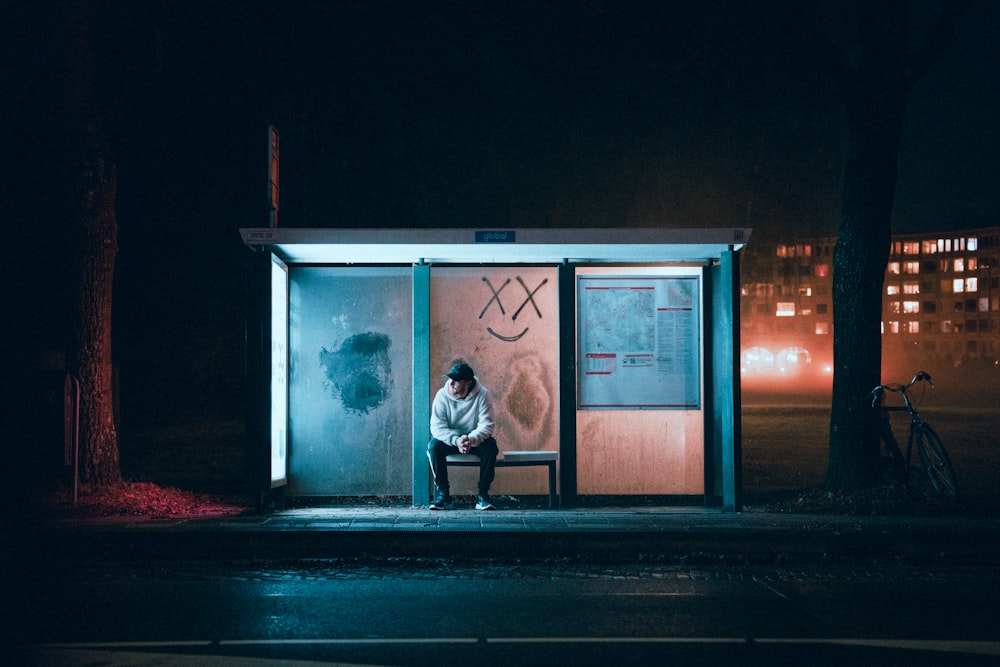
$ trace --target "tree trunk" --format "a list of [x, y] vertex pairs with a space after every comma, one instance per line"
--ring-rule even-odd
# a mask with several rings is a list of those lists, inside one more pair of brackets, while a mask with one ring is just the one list
[[80, 434], [82, 449], [81, 482], [94, 485], [111, 485], [121, 482], [118, 441], [114, 418], [111, 339], [113, 278], [117, 251], [117, 224], [115, 211], [116, 179], [115, 165], [97, 103], [93, 82], [90, 43], [92, 12], [88, 2], [80, 0], [71, 4], [69, 15], [70, 25], [67, 53], [68, 79], [68, 130], [63, 172], [67, 186], [69, 223], [77, 253], [77, 279], [68, 367], [77, 373], [81, 386]]
[[878, 430], [870, 400], [870, 390], [880, 383], [882, 293], [891, 240], [891, 214], [897, 176], [898, 152], [905, 111], [907, 86], [904, 62], [906, 55], [906, 12], [902, 2], [872, 4], [870, 14], [862, 21], [861, 60], [856, 74], [845, 81], [841, 89], [847, 112], [849, 139], [842, 194], [841, 221], [834, 256], [833, 296], [834, 316], [834, 377], [826, 486], [833, 489], [861, 488], [873, 485], [878, 479]]

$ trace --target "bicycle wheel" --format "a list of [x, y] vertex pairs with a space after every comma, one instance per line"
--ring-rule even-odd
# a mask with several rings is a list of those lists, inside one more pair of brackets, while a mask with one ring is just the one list
[[947, 496], [957, 496], [957, 485], [953, 469], [944, 447], [940, 439], [928, 424], [919, 424], [914, 433], [919, 455], [932, 485], [939, 494]]

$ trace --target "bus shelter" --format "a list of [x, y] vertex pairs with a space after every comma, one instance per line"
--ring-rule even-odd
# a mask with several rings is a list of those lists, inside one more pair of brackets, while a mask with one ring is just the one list
[[[432, 486], [426, 454], [431, 404], [445, 371], [458, 359], [469, 363], [494, 396], [500, 452], [551, 452], [557, 455], [559, 500], [564, 507], [579, 504], [591, 496], [656, 496], [666, 503], [701, 504], [738, 512], [741, 507], [740, 389], [738, 363], [739, 251], [749, 239], [750, 229], [335, 229], [330, 228], [241, 228], [242, 241], [250, 248], [247, 273], [247, 444], [253, 483], [262, 495], [305, 497], [410, 496], [414, 505], [428, 505]], [[542, 468], [499, 469], [492, 491], [495, 496], [542, 494], [548, 482]], [[457, 467], [451, 474], [453, 495], [474, 494], [476, 470]]]

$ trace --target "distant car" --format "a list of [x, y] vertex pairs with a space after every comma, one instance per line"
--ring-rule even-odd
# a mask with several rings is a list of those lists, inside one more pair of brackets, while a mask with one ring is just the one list
[[773, 353], [765, 347], [755, 346], [744, 351], [741, 355], [741, 374], [748, 375], [765, 375], [773, 373], [775, 357]]
[[775, 367], [778, 373], [785, 375], [794, 375], [799, 374], [805, 371], [808, 365], [812, 363], [812, 358], [810, 353], [806, 348], [798, 347], [790, 347], [780, 350], [775, 359]]

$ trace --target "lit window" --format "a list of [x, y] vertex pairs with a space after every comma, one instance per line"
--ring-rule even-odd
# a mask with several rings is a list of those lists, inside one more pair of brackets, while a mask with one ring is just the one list
[[978, 239], [975, 237], [971, 237], [967, 239], [966, 250], [970, 251], [974, 251], [978, 250]]
[[937, 241], [933, 240], [926, 240], [922, 242], [922, 252], [925, 254], [935, 254], [937, 251]]
[[907, 333], [914, 334], [919, 333], [920, 327], [919, 322], [915, 321], [910, 321], [906, 323], [907, 325]]
[[956, 279], [952, 281], [953, 291], [957, 293], [963, 292], [964, 290], [965, 281], [962, 279]]
[[989, 298], [979, 298], [979, 312], [989, 312], [990, 307]]
[[919, 242], [914, 241], [910, 242], [903, 242], [903, 254], [910, 255], [915, 255], [919, 254], [920, 250], [920, 246]]
[[812, 296], [812, 288], [809, 286], [800, 286], [798, 292], [799, 296]]
[[965, 292], [976, 292], [978, 288], [978, 279], [975, 277], [965, 278]]
[[887, 267], [888, 273], [896, 275], [900, 274], [900, 262], [889, 262]]
[[914, 282], [908, 282], [903, 284], [903, 294], [919, 294], [920, 292], [919, 284]]
[[795, 306], [794, 302], [778, 302], [777, 304], [776, 317], [791, 317], [795, 315]]
[[886, 291], [887, 295], [896, 295], [900, 294], [900, 289], [898, 285], [888, 285]]
[[920, 312], [920, 306], [919, 302], [915, 301], [903, 301], [903, 312], [911, 314]]
[[825, 322], [817, 322], [815, 328], [815, 334], [820, 335], [829, 335], [829, 323]]
[[889, 321], [889, 332], [895, 334], [899, 333], [899, 321]]
[[904, 265], [904, 273], [909, 274], [918, 274], [920, 271], [920, 266], [919, 262], [906, 262]]
[[963, 272], [965, 269], [965, 262], [964, 258], [956, 258], [953, 262], [953, 270], [956, 272]]
[[815, 275], [818, 277], [827, 277], [829, 273], [829, 265], [825, 264], [817, 264], [815, 267]]
[[901, 311], [901, 305], [899, 301], [892, 301], [888, 303], [889, 307], [889, 312], [895, 314], [899, 314]]
[[952, 322], [949, 320], [942, 320], [941, 323], [941, 331], [944, 333], [950, 333], [952, 330]]
[[966, 266], [968, 271], [975, 271], [977, 268], [977, 258], [968, 258], [966, 262]]

